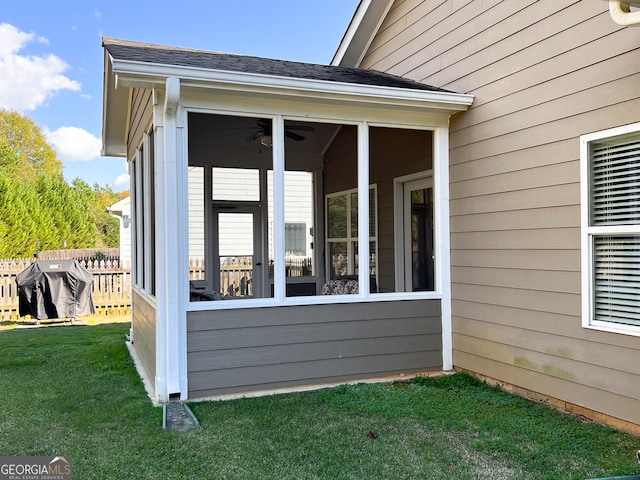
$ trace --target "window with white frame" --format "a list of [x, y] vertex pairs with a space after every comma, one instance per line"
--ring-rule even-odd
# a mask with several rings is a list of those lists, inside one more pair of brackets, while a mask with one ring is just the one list
[[[326, 230], [328, 279], [336, 279], [358, 275], [358, 195], [357, 188], [332, 194], [326, 196], [326, 212], [327, 226]], [[376, 276], [376, 262], [375, 257], [377, 237], [376, 231], [376, 185], [369, 187], [369, 253], [370, 259], [369, 263], [370, 275]]]
[[583, 325], [613, 331], [640, 334], [640, 260], [640, 123], [603, 132], [582, 136], [581, 141], [583, 204], [582, 224], [583, 266]]

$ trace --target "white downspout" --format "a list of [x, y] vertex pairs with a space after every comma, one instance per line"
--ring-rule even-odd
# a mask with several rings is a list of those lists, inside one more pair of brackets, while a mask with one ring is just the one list
[[183, 352], [186, 343], [182, 327], [185, 322], [186, 313], [181, 306], [182, 289], [180, 287], [181, 282], [179, 227], [181, 217], [179, 209], [182, 204], [180, 197], [179, 181], [182, 177], [178, 174], [180, 153], [179, 149], [177, 116], [180, 99], [180, 80], [174, 77], [166, 78], [163, 114], [162, 152], [159, 164], [157, 184], [157, 230], [156, 242], [157, 274], [156, 280], [157, 350], [156, 397], [161, 402], [186, 398], [187, 392], [182, 390], [185, 366], [183, 359]]
[[609, 0], [609, 8], [610, 14], [615, 23], [624, 26], [636, 26], [640, 25], [640, 11], [631, 11], [631, 4], [634, 2], [626, 2], [618, 0]]

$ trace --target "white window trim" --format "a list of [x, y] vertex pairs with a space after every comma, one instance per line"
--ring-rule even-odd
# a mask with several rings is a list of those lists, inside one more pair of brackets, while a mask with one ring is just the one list
[[581, 194], [581, 262], [582, 324], [584, 328], [607, 332], [624, 334], [636, 336], [640, 336], [640, 327], [593, 320], [593, 237], [597, 235], [618, 234], [640, 234], [640, 225], [628, 226], [590, 226], [589, 163], [589, 144], [595, 141], [636, 132], [640, 132], [640, 122], [580, 136], [580, 172]]

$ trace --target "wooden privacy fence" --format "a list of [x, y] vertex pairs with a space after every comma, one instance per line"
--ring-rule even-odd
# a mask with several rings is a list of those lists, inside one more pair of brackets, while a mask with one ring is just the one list
[[[125, 314], [130, 312], [131, 302], [131, 274], [129, 268], [121, 268], [116, 260], [79, 260], [78, 262], [93, 274], [92, 296], [98, 313], [103, 315], [116, 314]], [[0, 260], [0, 321], [16, 321], [19, 317], [19, 308], [18, 291], [15, 277], [32, 263], [34, 259], [12, 259], [10, 260]]]

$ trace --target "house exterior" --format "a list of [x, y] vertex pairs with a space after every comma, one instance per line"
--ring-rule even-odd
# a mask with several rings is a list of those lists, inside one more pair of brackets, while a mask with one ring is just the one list
[[[254, 394], [451, 368], [448, 237], [448, 172], [448, 121], [452, 113], [467, 109], [474, 98], [380, 72], [344, 67], [306, 64], [105, 39], [104, 155], [126, 157], [130, 163], [133, 226], [132, 349], [157, 401]], [[287, 263], [287, 224], [301, 223], [292, 213], [302, 204], [301, 193], [289, 179], [299, 175], [311, 179], [313, 188], [305, 193], [313, 209], [311, 262], [295, 274]], [[196, 281], [189, 279], [189, 250], [198, 242], [205, 247], [203, 276]], [[246, 189], [228, 192], [219, 187], [237, 170], [245, 170]], [[200, 205], [204, 223], [204, 240], [192, 235], [189, 216]], [[225, 275], [231, 269], [242, 275], [232, 288]], [[238, 225], [235, 239], [224, 238], [230, 224]], [[198, 181], [204, 194], [193, 197]], [[188, 172], [201, 169], [201, 181]]]
[[640, 415], [640, 206], [638, 142], [640, 127], [639, 91], [640, 31], [625, 24], [639, 15], [618, 2], [590, 1], [372, 1], [370, 7], [360, 9], [333, 63], [383, 71], [475, 96], [470, 110], [452, 116], [450, 124], [451, 269], [453, 366], [537, 396], [565, 408], [639, 433]]
[[[571, 411], [640, 434], [640, 229], [638, 75], [640, 37], [637, 30], [615, 22], [635, 13], [615, 2], [567, 0], [522, 1], [374, 0], [361, 2], [330, 67], [310, 65], [105, 39], [105, 154], [125, 157], [131, 162], [134, 224], [134, 297], [132, 335], [134, 351], [158, 401], [254, 394], [431, 371], [461, 369]], [[312, 179], [313, 235], [312, 263], [300, 277], [290, 277], [286, 266], [287, 172], [305, 172]], [[251, 260], [253, 283], [233, 299], [203, 293], [220, 291], [223, 256], [220, 229], [233, 215], [246, 219], [237, 239], [251, 240], [242, 253]], [[199, 297], [192, 294], [186, 266], [191, 242], [188, 232], [188, 170], [202, 167], [205, 267]], [[253, 197], [215, 196], [215, 178], [227, 169], [244, 169], [254, 175]]]
[[109, 214], [119, 220], [119, 256], [120, 266], [127, 267], [131, 265], [131, 218], [130, 197], [128, 196], [106, 208]]

